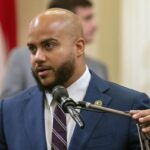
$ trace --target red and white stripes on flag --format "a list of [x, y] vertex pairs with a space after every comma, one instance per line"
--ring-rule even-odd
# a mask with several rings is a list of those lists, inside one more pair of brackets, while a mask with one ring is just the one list
[[6, 59], [9, 53], [16, 45], [16, 13], [15, 4], [15, 0], [0, 0], [0, 85], [1, 87], [2, 76], [3, 76], [6, 65]]

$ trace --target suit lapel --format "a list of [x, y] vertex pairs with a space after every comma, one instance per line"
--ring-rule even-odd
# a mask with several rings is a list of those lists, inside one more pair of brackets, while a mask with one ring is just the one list
[[30, 96], [28, 101], [24, 107], [25, 107], [24, 120], [25, 129], [28, 137], [32, 146], [32, 149], [39, 150], [45, 150], [47, 149], [46, 142], [45, 133], [44, 116], [44, 97], [42, 92], [37, 88], [32, 91], [31, 90]]
[[[103, 113], [92, 112], [90, 111], [81, 110], [81, 117], [82, 117], [85, 124], [85, 127], [82, 129], [81, 129], [76, 125], [72, 138], [70, 143], [69, 150], [75, 150], [78, 146], [78, 150], [85, 149], [86, 144], [90, 138], [92, 134], [95, 127], [102, 117], [103, 115]], [[107, 85], [104, 81], [100, 79], [93, 73], [92, 72], [91, 80], [85, 96], [84, 101], [86, 101], [92, 103], [93, 103], [98, 100], [101, 100], [103, 105], [103, 106], [107, 107], [111, 100], [111, 97], [110, 97], [103, 92], [109, 89], [109, 85]]]

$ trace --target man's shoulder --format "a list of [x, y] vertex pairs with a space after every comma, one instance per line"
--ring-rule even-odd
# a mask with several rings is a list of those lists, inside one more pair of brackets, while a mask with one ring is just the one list
[[109, 86], [110, 84], [110, 89], [112, 90], [109, 90], [113, 92], [116, 91], [121, 94], [124, 93], [124, 94], [133, 95], [142, 94], [142, 92], [138, 91], [137, 90], [126, 87], [120, 84], [115, 83], [110, 81], [105, 81], [108, 82]]
[[100, 90], [101, 89], [106, 89], [102, 91], [106, 93], [104, 94], [106, 94], [112, 97], [113, 95], [113, 97], [117, 97], [123, 99], [133, 99], [135, 98], [144, 96], [144, 98], [146, 94], [136, 90], [132, 89], [116, 83], [110, 81], [104, 80], [99, 77], [94, 73], [92, 73], [92, 79], [91, 77], [92, 83], [93, 81], [95, 85], [96, 83]]
[[5, 116], [5, 120], [11, 120], [13, 118], [19, 118], [24, 116], [22, 116], [25, 112], [27, 113], [28, 111], [29, 115], [34, 110], [40, 105], [40, 107], [43, 101], [43, 95], [41, 91], [38, 87], [39, 86], [35, 86], [31, 88], [17, 94], [17, 95], [4, 99], [0, 100], [0, 111], [3, 116]]
[[[149, 108], [150, 104], [150, 100], [147, 94], [144, 93], [136, 90], [134, 89], [129, 88], [112, 82], [107, 81], [105, 81], [109, 83], [110, 87], [110, 89], [105, 93], [111, 97], [113, 102], [117, 103], [120, 108], [120, 106], [122, 107], [130, 105], [132, 107], [136, 109], [144, 109]], [[122, 105], [124, 106], [121, 106]]]
[[7, 105], [7, 104], [11, 105], [12, 104], [13, 105], [17, 103], [23, 103], [21, 102], [27, 100], [31, 99], [32, 95], [37, 94], [35, 93], [40, 91], [38, 87], [39, 86], [34, 86], [30, 88], [20, 92], [15, 95], [11, 96], [12, 97], [5, 98], [2, 100], [0, 101], [4, 101], [5, 104]]
[[28, 49], [26, 48], [28, 47], [23, 47], [21, 48], [17, 48], [13, 49], [9, 57], [9, 64], [11, 65], [12, 64], [16, 64], [14, 65], [20, 66], [20, 64], [29, 64], [30, 60], [30, 54]]
[[104, 79], [108, 79], [108, 72], [106, 64], [100, 61], [98, 61], [87, 56], [86, 57], [86, 63], [90, 69], [91, 69], [99, 76]]
[[150, 104], [150, 100], [148, 96], [144, 93], [137, 91], [133, 89], [128, 88], [118, 84], [108, 81], [102, 79], [93, 73], [92, 74], [91, 79], [89, 87], [90, 91], [89, 89], [88, 93], [92, 92], [93, 95], [99, 95], [104, 102], [104, 103], [108, 101], [109, 98], [110, 102], [109, 105], [112, 109], [113, 108], [120, 110], [138, 109], [145, 109], [149, 108]]
[[86, 61], [87, 65], [92, 66], [90, 65], [94, 66], [101, 67], [103, 68], [104, 67], [105, 69], [106, 65], [106, 64], [101, 61], [99, 61], [90, 57], [86, 56], [85, 59], [86, 57]]
[[29, 58], [30, 54], [28, 48], [26, 47], [19, 47], [14, 49], [13, 49], [10, 55], [10, 59], [13, 59], [11, 60], [18, 58], [16, 59], [25, 60], [29, 60], [26, 58]]

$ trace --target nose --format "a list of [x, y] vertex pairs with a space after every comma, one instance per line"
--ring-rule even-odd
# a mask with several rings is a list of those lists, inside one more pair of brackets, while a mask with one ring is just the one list
[[34, 56], [35, 61], [38, 62], [44, 62], [46, 60], [46, 56], [45, 53], [42, 49], [38, 48], [35, 55]]

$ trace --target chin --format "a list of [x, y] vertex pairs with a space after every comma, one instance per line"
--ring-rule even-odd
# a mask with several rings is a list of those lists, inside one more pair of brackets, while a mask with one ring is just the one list
[[54, 80], [44, 79], [45, 80], [41, 79], [40, 81], [42, 85], [42, 86], [46, 87], [50, 85], [54, 82]]

